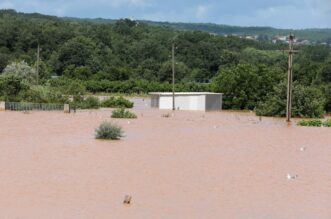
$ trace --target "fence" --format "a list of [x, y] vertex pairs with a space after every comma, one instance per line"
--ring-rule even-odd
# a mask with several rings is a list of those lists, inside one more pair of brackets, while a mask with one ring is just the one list
[[66, 106], [64, 105], [66, 104], [61, 104], [43, 103], [33, 103], [15, 102], [5, 102], [5, 110], [20, 111], [30, 111], [34, 110], [39, 111], [65, 111]]

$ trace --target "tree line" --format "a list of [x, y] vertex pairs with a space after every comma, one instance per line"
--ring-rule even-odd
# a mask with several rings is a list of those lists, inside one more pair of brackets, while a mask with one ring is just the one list
[[[0, 17], [0, 85], [0, 99], [27, 100], [27, 91], [53, 93], [45, 90], [54, 90], [68, 93], [101, 92], [144, 93], [155, 91], [171, 91], [171, 44], [176, 43], [176, 87], [178, 91], [212, 91], [224, 93], [224, 108], [229, 109], [246, 109], [255, 110], [262, 115], [283, 115], [281, 104], [286, 103], [283, 95], [287, 69], [287, 54], [283, 52], [287, 45], [241, 39], [235, 36], [223, 37], [199, 31], [179, 31], [168, 27], [151, 25], [127, 19], [119, 20], [112, 23], [103, 23], [86, 20], [67, 20], [47, 15], [18, 13], [12, 10], [0, 10]], [[299, 46], [300, 53], [295, 57], [294, 64], [295, 103], [298, 110], [293, 110], [296, 116], [320, 116], [327, 111], [331, 112], [331, 48], [327, 46]], [[40, 83], [36, 85], [36, 53], [38, 45], [41, 47], [38, 78]], [[35, 89], [43, 85], [43, 89]], [[21, 92], [26, 94], [16, 95]]]

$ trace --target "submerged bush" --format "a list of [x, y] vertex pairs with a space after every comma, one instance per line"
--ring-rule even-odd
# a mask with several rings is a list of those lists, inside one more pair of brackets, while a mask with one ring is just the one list
[[323, 126], [327, 127], [331, 127], [331, 119], [327, 119], [327, 120], [323, 122]]
[[297, 125], [302, 126], [308, 126], [321, 127], [322, 125], [322, 121], [320, 120], [315, 119], [313, 120], [300, 120], [297, 124]]
[[129, 111], [124, 109], [125, 108], [119, 108], [121, 109], [117, 109], [112, 112], [112, 116], [110, 117], [115, 118], [126, 118], [133, 119], [138, 117], [133, 113]]
[[83, 97], [81, 98], [80, 99], [78, 95], [77, 97], [75, 97], [73, 102], [72, 105], [74, 108], [83, 109], [98, 109], [100, 106], [100, 102], [98, 98], [96, 97], [90, 96], [84, 99]]
[[95, 137], [97, 139], [102, 139], [119, 140], [122, 136], [123, 138], [123, 132], [121, 127], [116, 124], [114, 124], [110, 122], [104, 121], [99, 126], [95, 131], [96, 132]]
[[134, 103], [122, 97], [111, 97], [101, 102], [101, 106], [107, 108], [119, 108], [117, 107], [124, 108], [133, 108], [134, 104]]

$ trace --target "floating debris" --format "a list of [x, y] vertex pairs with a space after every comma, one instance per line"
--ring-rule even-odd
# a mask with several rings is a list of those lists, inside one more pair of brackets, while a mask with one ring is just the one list
[[130, 205], [131, 204], [132, 196], [128, 195], [125, 195], [123, 203], [125, 205]]
[[169, 118], [170, 116], [170, 114], [168, 113], [166, 114], [162, 114], [161, 117], [165, 118]]
[[287, 176], [288, 181], [289, 180], [293, 180], [297, 178], [299, 176], [297, 174], [293, 175], [292, 175], [288, 173]]
[[302, 152], [306, 150], [306, 147], [301, 147], [300, 150]]

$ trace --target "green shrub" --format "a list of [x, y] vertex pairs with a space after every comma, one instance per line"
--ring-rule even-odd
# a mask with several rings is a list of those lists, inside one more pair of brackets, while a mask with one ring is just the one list
[[315, 119], [313, 120], [300, 120], [297, 124], [297, 125], [302, 126], [308, 126], [321, 127], [322, 125], [322, 121], [320, 120]]
[[134, 104], [134, 103], [122, 97], [111, 97], [101, 102], [101, 106], [107, 108], [133, 108]]
[[112, 112], [112, 116], [110, 117], [115, 118], [126, 118], [133, 119], [138, 117], [133, 113], [124, 109], [125, 108], [119, 108], [121, 109], [117, 109], [113, 111]]
[[102, 139], [119, 140], [122, 136], [123, 138], [123, 132], [121, 127], [117, 125], [110, 122], [104, 121], [99, 126], [95, 131], [96, 132], [95, 137], [97, 139]]
[[98, 109], [100, 106], [100, 102], [98, 98], [91, 96], [88, 97], [84, 99], [85, 98], [79, 98], [79, 96], [78, 96], [74, 98], [74, 100], [71, 105], [75, 108], [82, 109]]
[[331, 119], [327, 119], [327, 120], [323, 122], [323, 126], [327, 127], [331, 127]]

